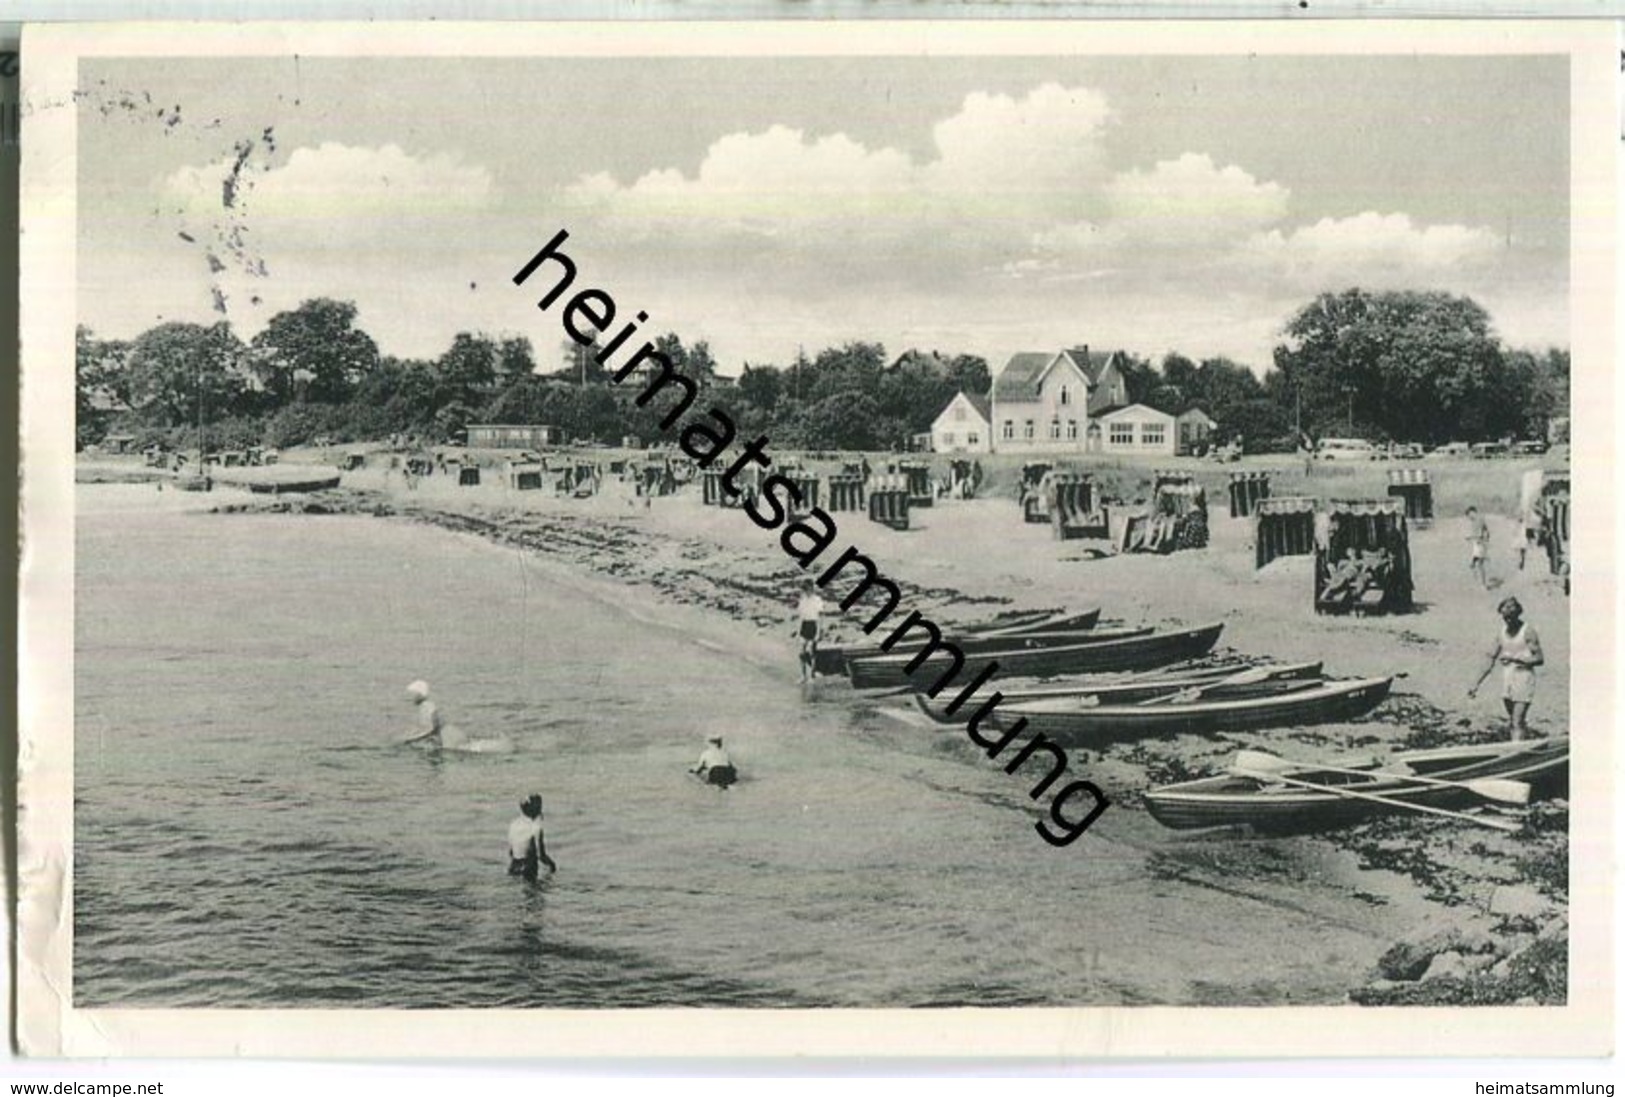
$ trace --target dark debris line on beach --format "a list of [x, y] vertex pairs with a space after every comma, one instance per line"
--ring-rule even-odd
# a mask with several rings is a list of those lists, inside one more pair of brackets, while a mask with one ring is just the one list
[[[1528, 833], [1514, 839], [1437, 821], [1388, 816], [1301, 841], [1320, 842], [1355, 856], [1361, 869], [1395, 874], [1409, 880], [1427, 900], [1448, 907], [1479, 907], [1491, 928], [1436, 932], [1394, 944], [1383, 957], [1375, 979], [1350, 993], [1351, 1002], [1369, 1005], [1432, 1005], [1558, 1004], [1567, 1000], [1567, 802], [1556, 801], [1533, 806]], [[343, 514], [411, 520], [558, 557], [621, 581], [649, 586], [673, 602], [712, 609], [765, 629], [780, 628], [799, 591], [798, 580], [777, 561], [724, 577], [708, 566], [720, 549], [702, 540], [653, 537], [610, 519], [505, 511], [456, 512], [418, 504], [400, 505], [381, 492], [345, 488], [294, 499], [276, 498], [213, 508], [219, 513]], [[1453, 716], [1413, 694], [1395, 693], [1376, 710], [1339, 733], [1300, 732], [1303, 744], [1356, 751], [1383, 744], [1396, 750], [1498, 739], [1498, 733]], [[1116, 802], [1133, 806], [1148, 787], [1213, 773], [1247, 741], [1223, 735], [1113, 744], [1085, 756], [1092, 766], [1110, 765], [1119, 786]], [[972, 604], [1009, 605], [1007, 598], [969, 597], [951, 588], [925, 588], [898, 581], [907, 604], [929, 612]], [[1406, 729], [1399, 739], [1358, 732], [1361, 723]], [[1193, 869], [1162, 859], [1163, 871], [1178, 873]]]

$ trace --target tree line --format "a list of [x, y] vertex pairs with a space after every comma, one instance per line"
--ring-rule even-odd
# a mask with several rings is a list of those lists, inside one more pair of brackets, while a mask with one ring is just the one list
[[[405, 359], [381, 354], [350, 302], [318, 297], [277, 315], [246, 343], [227, 324], [162, 323], [128, 341], [103, 339], [81, 326], [76, 345], [78, 440], [82, 447], [114, 434], [133, 436], [137, 444], [194, 445], [200, 424], [214, 447], [293, 446], [325, 437], [341, 443], [403, 435], [429, 444], [448, 440], [469, 423], [549, 424], [565, 439], [649, 441], [659, 436], [656, 410], [633, 405], [639, 384], [614, 385], [591, 348], [565, 343], [564, 368], [540, 374], [532, 345], [525, 337], [463, 332], [435, 359]], [[1301, 433], [1429, 443], [1544, 436], [1550, 419], [1568, 414], [1568, 351], [1533, 352], [1502, 347], [1483, 308], [1468, 298], [1421, 292], [1370, 293], [1353, 289], [1319, 296], [1288, 319], [1271, 368], [1261, 379], [1246, 366], [1219, 356], [1198, 361], [1173, 352], [1157, 363], [1128, 353], [1120, 359], [1129, 400], [1175, 414], [1199, 406], [1219, 423], [1220, 439], [1244, 435], [1249, 449], [1295, 444]], [[926, 431], [957, 391], [986, 396], [991, 386], [990, 365], [978, 356], [908, 353], [892, 362], [880, 343], [853, 341], [783, 364], [747, 363], [737, 378], [722, 377], [707, 342], [687, 344], [670, 332], [654, 341], [679, 371], [698, 382], [706, 401], [730, 414], [741, 429], [795, 448], [885, 450]]]

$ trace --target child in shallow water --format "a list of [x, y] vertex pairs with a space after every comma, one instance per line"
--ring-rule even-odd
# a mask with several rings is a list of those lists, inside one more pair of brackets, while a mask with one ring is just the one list
[[557, 865], [546, 852], [542, 821], [543, 800], [540, 794], [533, 794], [520, 804], [520, 815], [511, 822], [508, 829], [509, 875], [523, 876], [526, 880], [537, 880], [540, 866], [546, 864], [550, 874], [557, 872]]

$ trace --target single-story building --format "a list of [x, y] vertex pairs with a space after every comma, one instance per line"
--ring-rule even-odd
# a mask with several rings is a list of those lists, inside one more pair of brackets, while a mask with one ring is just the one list
[[[1176, 417], [1141, 404], [1133, 404], [1101, 414], [1096, 421], [1100, 427], [1099, 442], [1101, 452], [1122, 454], [1175, 455], [1177, 442]], [[1095, 440], [1091, 437], [1091, 449]]]
[[504, 448], [535, 449], [553, 444], [553, 427], [545, 425], [495, 425], [489, 424], [477, 425], [471, 424], [466, 427], [466, 445], [470, 448]]
[[1176, 451], [1181, 454], [1190, 454], [1203, 445], [1208, 439], [1218, 424], [1200, 408], [1192, 407], [1176, 416], [1178, 438]]
[[933, 423], [930, 435], [930, 449], [938, 453], [971, 453], [984, 454], [992, 452], [991, 412], [988, 397], [972, 395], [961, 391], [954, 396]]

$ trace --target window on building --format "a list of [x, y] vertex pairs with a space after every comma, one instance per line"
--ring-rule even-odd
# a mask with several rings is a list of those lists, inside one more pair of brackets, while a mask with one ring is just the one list
[[1049, 438], [1052, 440], [1059, 440], [1061, 437], [1061, 424], [1059, 419], [1053, 419], [1049, 428]]
[[955, 436], [953, 432], [945, 432], [943, 435], [943, 444], [946, 446], [952, 446], [955, 440]]
[[1134, 426], [1132, 422], [1115, 422], [1110, 425], [1109, 439], [1111, 444], [1115, 446], [1132, 445], [1134, 440]]
[[967, 434], [966, 439], [967, 445], [971, 446], [975, 446], [979, 445], [979, 434], [974, 431]]
[[956, 405], [953, 411], [953, 419], [956, 421], [963, 421], [966, 417], [966, 410], [963, 405]]
[[1060, 391], [1060, 404], [1064, 406], [1070, 404], [1070, 391], [1068, 385], [1062, 384]]
[[1165, 427], [1161, 424], [1146, 423], [1141, 426], [1141, 443], [1146, 446], [1162, 446], [1165, 442]]
[[1033, 440], [1035, 437], [1035, 424], [1033, 420], [1029, 419], [1024, 421], [1024, 431], [1023, 436], [1025, 440]]
[[1006, 419], [1002, 425], [1002, 438], [1007, 441], [1014, 439], [1014, 421]]
[[1078, 437], [1078, 425], [1076, 420], [1068, 419], [1066, 425], [1066, 436], [1069, 441], [1075, 441]]

